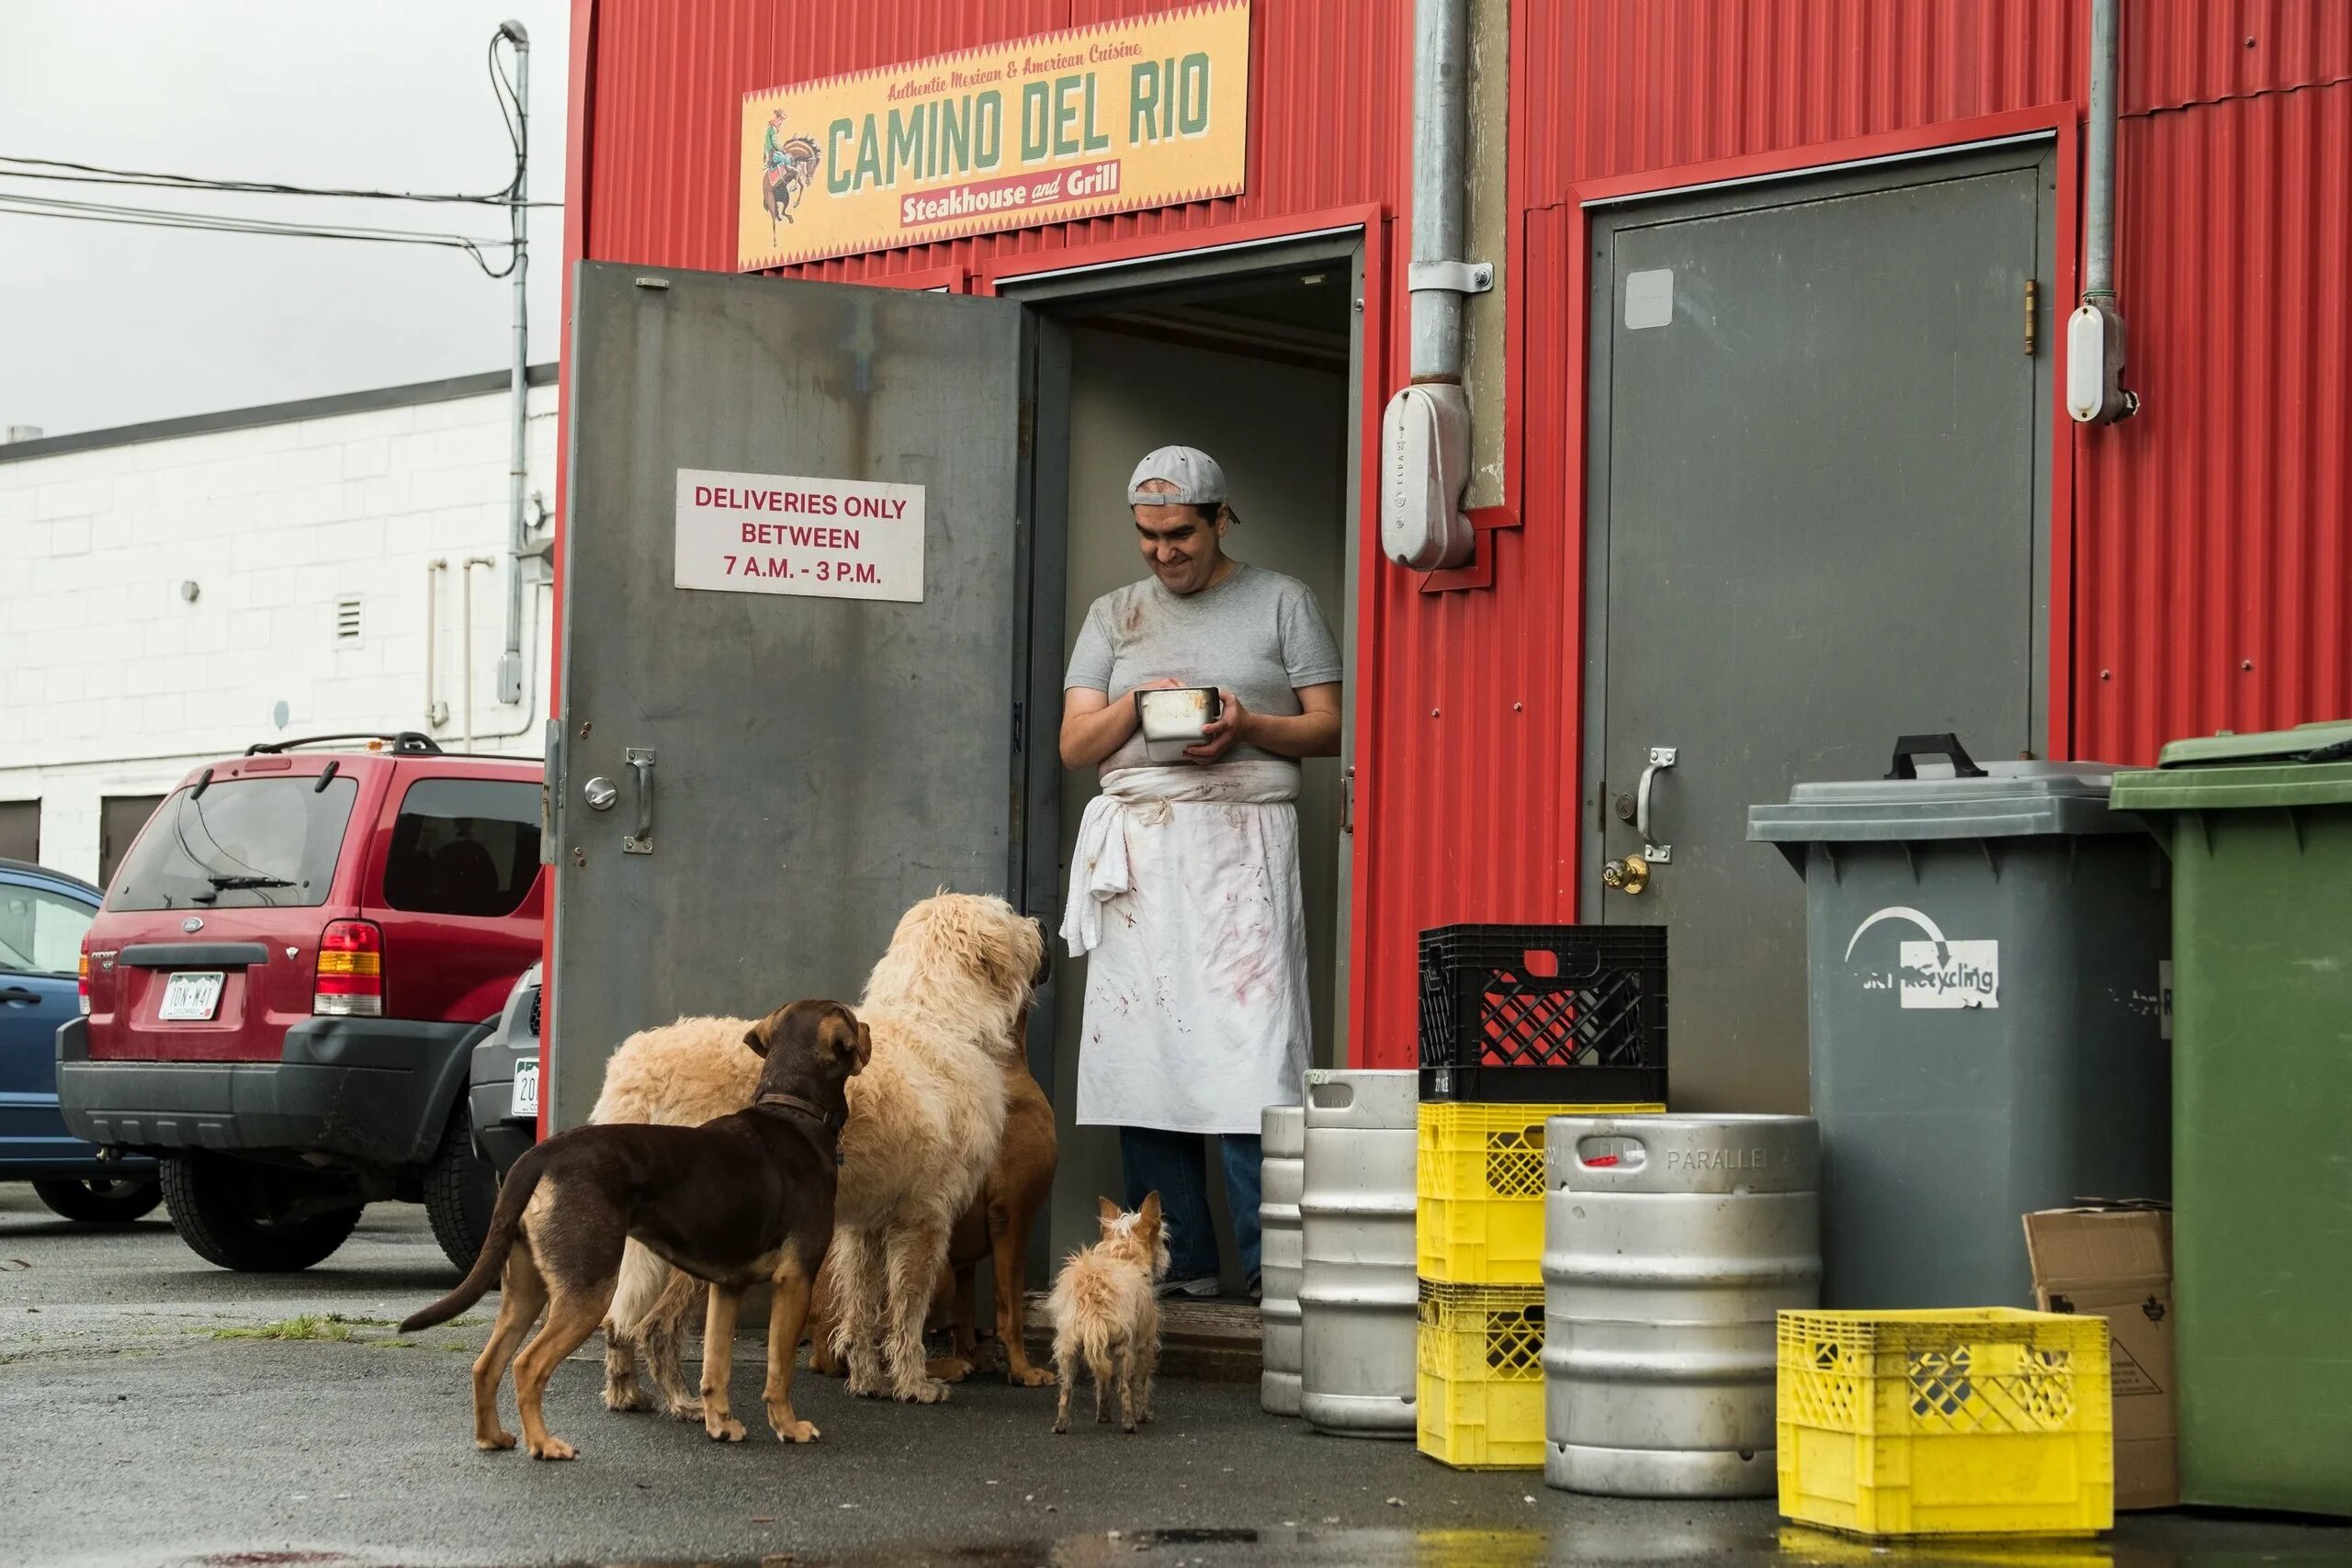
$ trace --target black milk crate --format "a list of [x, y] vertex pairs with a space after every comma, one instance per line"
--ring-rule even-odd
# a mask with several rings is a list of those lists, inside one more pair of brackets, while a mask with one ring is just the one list
[[1663, 1103], [1667, 1088], [1667, 931], [1662, 928], [1542, 925], [1457, 925], [1424, 931], [1419, 938], [1419, 1041], [1421, 1097], [1426, 1100], [1518, 1103]]

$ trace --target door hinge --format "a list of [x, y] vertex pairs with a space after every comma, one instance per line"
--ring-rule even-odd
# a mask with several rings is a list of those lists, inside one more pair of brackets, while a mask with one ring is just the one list
[[2036, 355], [2037, 337], [2037, 304], [2038, 286], [2036, 280], [2028, 277], [2024, 287], [2024, 327], [2023, 350], [2026, 357], [2032, 358]]
[[1012, 705], [1012, 751], [1016, 755], [1023, 754], [1025, 750], [1025, 704], [1017, 700]]
[[1354, 814], [1356, 769], [1351, 765], [1343, 770], [1341, 782], [1342, 793], [1340, 807], [1340, 829], [1343, 834], [1352, 834], [1354, 830]]

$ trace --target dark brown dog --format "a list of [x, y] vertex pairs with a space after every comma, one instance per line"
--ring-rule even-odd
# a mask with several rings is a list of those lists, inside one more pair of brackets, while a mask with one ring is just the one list
[[[995, 1294], [996, 1343], [990, 1356], [1001, 1355], [1009, 1382], [1023, 1387], [1046, 1386], [1054, 1382], [1054, 1373], [1029, 1361], [1023, 1328], [1026, 1257], [1034, 1223], [1050, 1195], [1058, 1157], [1052, 1105], [1025, 1066], [1014, 1062], [1005, 1066], [1007, 1116], [999, 1155], [978, 1195], [949, 1235], [948, 1249], [932, 1304], [932, 1322], [950, 1334], [950, 1355], [929, 1361], [928, 1374], [953, 1383], [983, 1368], [977, 1312], [977, 1276], [981, 1263], [991, 1263]], [[830, 1345], [834, 1308], [830, 1271], [820, 1277], [810, 1311], [811, 1370], [824, 1376], [840, 1376], [844, 1369]]]
[[834, 1225], [838, 1135], [846, 1112], [845, 1082], [870, 1059], [870, 1033], [844, 1004], [802, 1000], [753, 1024], [744, 1043], [764, 1061], [752, 1107], [693, 1127], [606, 1123], [567, 1130], [524, 1154], [504, 1179], [481, 1255], [457, 1291], [401, 1323], [403, 1333], [446, 1322], [479, 1300], [503, 1268], [501, 1305], [491, 1337], [472, 1369], [476, 1446], [484, 1450], [514, 1448], [516, 1439], [498, 1423], [497, 1385], [543, 1305], [548, 1320], [515, 1362], [516, 1399], [526, 1447], [533, 1458], [571, 1459], [577, 1450], [547, 1431], [540, 1404], [551, 1373], [601, 1323], [613, 1295], [626, 1240], [634, 1238], [678, 1269], [710, 1283], [701, 1386], [704, 1427], [713, 1440], [741, 1441], [745, 1428], [728, 1413], [732, 1335], [742, 1290], [763, 1279], [774, 1286], [764, 1404], [778, 1438], [806, 1443], [820, 1434], [793, 1413], [789, 1393], [796, 1348]]

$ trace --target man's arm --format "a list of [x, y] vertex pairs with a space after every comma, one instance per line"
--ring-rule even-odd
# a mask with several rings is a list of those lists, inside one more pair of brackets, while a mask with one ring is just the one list
[[[1083, 687], [1067, 689], [1059, 739], [1060, 754], [1065, 766], [1073, 769], [1100, 765], [1134, 736], [1140, 721], [1131, 691], [1114, 701], [1104, 692]], [[1161, 678], [1136, 689], [1174, 689], [1182, 683], [1171, 678]]]
[[1106, 693], [1085, 688], [1072, 688], [1065, 692], [1065, 705], [1059, 735], [1060, 758], [1067, 768], [1080, 768], [1098, 765], [1131, 739], [1138, 720], [1133, 702], [1112, 705]]
[[1303, 712], [1296, 716], [1276, 716], [1248, 712], [1231, 692], [1221, 693], [1223, 707], [1219, 719], [1207, 727], [1202, 745], [1188, 749], [1186, 755], [1204, 761], [1217, 761], [1237, 744], [1247, 744], [1282, 757], [1303, 758], [1338, 755], [1340, 735], [1340, 682], [1297, 688]]

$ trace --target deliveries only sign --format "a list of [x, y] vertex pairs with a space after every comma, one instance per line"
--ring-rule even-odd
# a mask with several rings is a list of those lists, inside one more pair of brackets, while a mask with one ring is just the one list
[[1244, 189], [1250, 57], [1249, 0], [1218, 1], [745, 96], [742, 110], [738, 269], [746, 271], [990, 231], [1236, 195]]
[[674, 582], [680, 588], [919, 603], [923, 597], [924, 492], [922, 487], [822, 478], [680, 469], [677, 473]]

